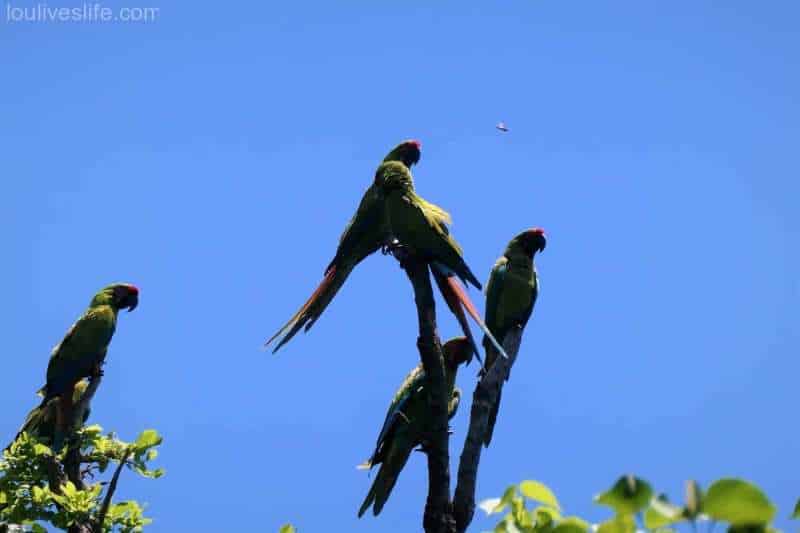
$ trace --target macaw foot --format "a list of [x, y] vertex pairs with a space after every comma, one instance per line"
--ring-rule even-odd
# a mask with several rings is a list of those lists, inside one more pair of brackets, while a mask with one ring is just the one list
[[90, 376], [90, 380], [91, 380], [104, 377], [104, 372], [102, 368], [103, 363], [98, 363], [93, 369], [91, 374]]
[[392, 255], [400, 262], [402, 266], [404, 260], [408, 257], [409, 253], [406, 247], [400, 243], [397, 239], [391, 239], [381, 247], [382, 255]]
[[389, 238], [381, 247], [381, 251], [383, 255], [388, 255], [394, 252], [394, 250], [402, 247], [399, 241], [395, 238]]

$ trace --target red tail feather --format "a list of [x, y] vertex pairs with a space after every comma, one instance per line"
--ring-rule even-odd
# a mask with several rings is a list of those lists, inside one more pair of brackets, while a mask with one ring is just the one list
[[478, 324], [482, 324], [482, 320], [478, 312], [469, 297], [455, 277], [456, 276], [448, 276], [447, 281], [448, 285], [467, 311]]
[[464, 307], [496, 348], [502, 357], [507, 358], [505, 351], [487, 327], [474, 305], [469, 298], [467, 294], [454, 275], [446, 276], [446, 282], [449, 289], [452, 293]]
[[325, 292], [332, 282], [336, 273], [336, 265], [331, 265], [327, 270], [322, 281], [305, 303], [279, 331], [264, 343], [264, 347], [273, 342], [276, 338], [280, 336], [289, 328], [293, 328], [291, 335], [303, 326], [301, 325], [295, 329], [294, 327], [298, 320], [302, 320], [303, 316], [319, 297], [319, 296]]

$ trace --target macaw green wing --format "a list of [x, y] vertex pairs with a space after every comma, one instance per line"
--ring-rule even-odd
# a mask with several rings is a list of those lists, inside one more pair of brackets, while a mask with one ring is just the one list
[[398, 424], [409, 424], [409, 418], [403, 411], [412, 397], [421, 392], [425, 381], [425, 375], [422, 365], [417, 365], [406, 377], [390, 403], [384, 422], [376, 442], [376, 446], [374, 451], [370, 458], [366, 462], [359, 465], [359, 469], [368, 469], [381, 461], [384, 444], [387, 440], [391, 438], [391, 434]]
[[[499, 326], [503, 321], [503, 310], [499, 305], [505, 286], [505, 278], [507, 271], [507, 259], [503, 255], [497, 261], [492, 269], [486, 288], [485, 324], [494, 335], [498, 342], [502, 342], [501, 331]], [[485, 336], [483, 342], [486, 352], [486, 367], [487, 371], [494, 364], [495, 356], [489, 348], [489, 339]]]
[[[538, 293], [538, 279], [531, 260], [526, 257], [519, 257], [512, 255], [512, 260], [502, 256], [496, 263], [487, 285], [486, 322], [490, 329], [501, 342], [513, 327], [526, 325], [532, 312]], [[489, 415], [487, 429], [484, 439], [484, 444], [487, 448], [491, 441], [499, 410], [502, 388], [502, 383], [497, 394], [497, 399]], [[496, 357], [493, 351], [489, 349], [489, 340], [485, 337], [483, 342], [487, 352], [487, 370], [494, 364]], [[509, 374], [504, 377], [508, 380]]]
[[[36, 407], [29, 412], [22, 426], [19, 430], [14, 440], [18, 439], [20, 435], [24, 432], [33, 437], [46, 444], [52, 444], [55, 435], [56, 425], [56, 412], [61, 398], [52, 398]], [[89, 384], [85, 379], [77, 383], [74, 389], [73, 396], [73, 403], [77, 403], [83, 396]], [[90, 408], [87, 406], [80, 421], [75, 421], [76, 428], [82, 426], [86, 421], [90, 415]]]
[[[414, 448], [420, 444], [425, 421], [421, 415], [412, 420], [397, 425], [395, 430], [385, 444], [386, 449], [383, 455], [380, 468], [374, 482], [359, 511], [358, 516], [362, 516], [371, 505], [373, 509], [373, 514], [377, 516], [381, 512], [393, 489], [399, 476]], [[456, 414], [460, 401], [461, 393], [460, 389], [455, 388], [452, 393], [451, 400], [448, 406], [448, 420]]]
[[82, 378], [91, 376], [95, 371], [98, 365], [104, 360], [108, 346], [114, 334], [116, 323], [116, 312], [109, 306], [104, 305], [88, 309], [70, 329], [65, 337], [53, 350], [47, 369], [47, 382], [43, 390], [45, 400], [61, 395], [67, 391], [72, 392], [72, 387]]
[[470, 283], [479, 288], [482, 286], [464, 261], [461, 248], [447, 229], [444, 223], [446, 213], [440, 208], [424, 200], [412, 191], [404, 191], [397, 190], [389, 193], [386, 200], [388, 220], [393, 234], [399, 241], [430, 261], [437, 261], [453, 271], [466, 283]]
[[357, 263], [378, 249], [384, 242], [386, 229], [379, 189], [373, 184], [364, 193], [355, 214], [348, 223], [340, 238], [336, 253], [333, 259], [326, 269], [326, 271], [346, 258], [355, 258]]
[[55, 429], [56, 410], [58, 399], [55, 398], [50, 400], [45, 404], [36, 407], [29, 412], [22, 426], [19, 430], [14, 440], [18, 439], [23, 432], [30, 436], [38, 438], [42, 441], [46, 439], [51, 440]]

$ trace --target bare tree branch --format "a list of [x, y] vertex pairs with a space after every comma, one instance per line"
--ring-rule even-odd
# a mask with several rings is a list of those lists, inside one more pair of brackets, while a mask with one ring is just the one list
[[66, 477], [72, 482], [74, 486], [80, 490], [84, 490], [85, 486], [80, 469], [82, 458], [79, 447], [74, 440], [75, 428], [81, 426], [86, 412], [89, 408], [90, 403], [102, 380], [102, 374], [98, 374], [92, 377], [84, 393], [78, 402], [73, 405], [72, 413], [72, 417], [67, 428], [67, 441], [69, 448], [65, 456], [63, 464]]
[[[489, 417], [493, 407], [498, 402], [498, 395], [518, 354], [522, 336], [522, 328], [516, 327], [507, 333], [503, 341], [503, 346], [508, 356], [508, 360], [495, 353], [495, 362], [485, 375], [476, 385], [471, 408], [469, 429], [459, 463], [457, 482], [453, 504], [458, 533], [464, 533], [472, 520], [474, 514], [476, 481], [484, 437], [487, 430]], [[490, 350], [496, 350], [491, 345]]]
[[112, 500], [113, 495], [116, 489], [119, 477], [123, 468], [132, 452], [132, 448], [128, 448], [123, 455], [113, 475], [109, 485], [106, 490], [106, 493], [96, 522], [94, 527], [95, 533], [102, 533], [103, 524]]
[[426, 387], [430, 412], [429, 425], [425, 430], [426, 436], [423, 446], [428, 459], [429, 489], [424, 512], [423, 525], [426, 533], [455, 533], [455, 526], [450, 499], [448, 410], [449, 402], [441, 344], [437, 335], [435, 305], [428, 264], [419, 258], [408, 253], [402, 248], [394, 247], [393, 252], [408, 276], [414, 290], [419, 326], [419, 336], [417, 344], [426, 378]]

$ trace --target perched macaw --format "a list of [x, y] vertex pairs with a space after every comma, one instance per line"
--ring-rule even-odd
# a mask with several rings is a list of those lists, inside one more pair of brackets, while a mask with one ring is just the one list
[[53, 349], [47, 370], [47, 381], [40, 391], [43, 397], [40, 408], [45, 408], [52, 399], [60, 398], [56, 412], [57, 420], [54, 442], [55, 449], [60, 449], [63, 435], [59, 428], [65, 428], [70, 419], [72, 410], [73, 391], [76, 384], [84, 378], [100, 375], [108, 346], [115, 331], [118, 311], [126, 307], [129, 312], [134, 310], [138, 304], [139, 291], [135, 286], [128, 284], [112, 284], [102, 289], [93, 297], [88, 308], [69, 330], [61, 342]]
[[[326, 269], [323, 280], [307, 301], [283, 327], [265, 343], [265, 347], [281, 336], [282, 338], [274, 349], [273, 354], [286, 343], [303, 327], [308, 331], [325, 310], [356, 265], [373, 253], [386, 243], [388, 236], [383, 203], [380, 198], [380, 190], [374, 182], [364, 194], [355, 214], [346, 227], [341, 237], [334, 257]], [[401, 143], [388, 153], [379, 167], [389, 162], [408, 169], [418, 162], [420, 158], [421, 144], [415, 140], [409, 140]]]
[[[15, 437], [14, 442], [18, 439], [23, 432], [45, 444], [49, 445], [53, 444], [56, 428], [56, 421], [59, 398], [51, 398], [46, 404], [37, 406], [29, 412], [22, 426]], [[89, 380], [82, 379], [74, 385], [72, 400], [74, 406], [81, 400], [89, 385]], [[91, 409], [88, 405], [80, 417], [80, 420], [73, 420], [73, 427], [68, 429], [77, 429], [86, 422], [90, 414]]]
[[[450, 234], [448, 226], [451, 222], [451, 216], [440, 207], [425, 200], [415, 192], [412, 174], [406, 166], [390, 162], [379, 167], [375, 181], [382, 191], [390, 234], [413, 253], [419, 255], [429, 263], [434, 273], [438, 285], [450, 309], [456, 316], [466, 336], [472, 341], [472, 335], [466, 322], [461, 305], [468, 312], [489, 338], [494, 338], [484, 323], [471, 300], [456, 279], [460, 278], [465, 284], [470, 283], [481, 290], [481, 285], [464, 260], [460, 246]], [[497, 348], [502, 355], [506, 354], [498, 343]], [[478, 354], [477, 346], [473, 343], [474, 353]]]
[[[378, 464], [382, 465], [358, 513], [360, 518], [371, 505], [374, 515], [378, 515], [388, 499], [398, 477], [415, 447], [422, 444], [423, 435], [430, 413], [425, 386], [425, 374], [421, 363], [408, 374], [391, 402], [382, 428], [378, 437], [376, 447], [370, 458], [357, 468], [362, 469], [369, 469]], [[461, 393], [454, 385], [459, 365], [468, 361], [471, 356], [472, 347], [466, 337], [457, 337], [446, 342], [442, 347], [445, 364], [445, 375], [451, 400], [448, 409], [449, 418], [453, 417], [457, 410]]]
[[[486, 291], [486, 323], [498, 341], [502, 342], [508, 332], [514, 327], [525, 327], [532, 313], [539, 292], [539, 282], [534, 260], [535, 252], [544, 250], [546, 245], [546, 237], [543, 229], [535, 228], [520, 233], [510, 241], [504, 253], [496, 262], [491, 272]], [[490, 415], [484, 442], [486, 448], [490, 444], [498, 413], [502, 386], [498, 391], [497, 401]], [[483, 343], [486, 350], [486, 370], [490, 369], [496, 359], [494, 351], [490, 349], [490, 340], [485, 337]]]

